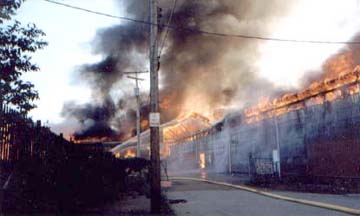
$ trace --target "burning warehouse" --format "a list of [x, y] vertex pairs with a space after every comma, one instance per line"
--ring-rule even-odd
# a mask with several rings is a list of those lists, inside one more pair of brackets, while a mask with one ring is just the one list
[[[202, 167], [206, 164], [208, 170], [219, 172], [249, 173], [250, 171], [259, 174], [272, 174], [276, 173], [281, 177], [295, 177], [312, 179], [317, 178], [333, 181], [333, 179], [358, 180], [360, 176], [360, 163], [359, 159], [360, 151], [358, 130], [360, 126], [360, 111], [359, 107], [360, 99], [360, 70], [359, 66], [349, 69], [343, 59], [343, 55], [338, 55], [325, 64], [325, 68], [332, 74], [333, 78], [329, 78], [313, 83], [306, 89], [296, 93], [286, 94], [273, 100], [263, 99], [258, 105], [244, 109], [243, 112], [233, 113], [227, 116], [222, 122], [203, 132], [201, 136], [197, 135], [189, 136], [186, 142], [180, 142], [171, 149], [170, 161], [174, 164], [182, 164], [185, 158], [193, 158], [193, 168]], [[334, 70], [341, 71], [334, 76]], [[336, 65], [337, 61], [345, 65]]]
[[[170, 148], [180, 140], [186, 138], [195, 133], [208, 128], [210, 126], [210, 122], [207, 118], [195, 113], [193, 113], [188, 116], [176, 119], [161, 125], [160, 128], [161, 133], [160, 144], [160, 153], [162, 158], [167, 158], [169, 155]], [[136, 157], [136, 151], [137, 141], [136, 136], [110, 150], [117, 157], [121, 158]], [[140, 157], [149, 157], [150, 139], [150, 130], [141, 133], [140, 143], [141, 155]]]
[[[160, 56], [160, 104], [164, 143], [170, 143], [164, 150], [174, 164], [178, 162], [194, 163], [189, 166], [211, 168], [217, 172], [247, 172], [251, 166], [250, 156], [257, 163], [257, 159], [264, 158], [271, 162], [278, 157], [276, 166], [269, 166], [272, 172], [279, 172], [283, 175], [341, 176], [351, 178], [359, 176], [359, 164], [355, 157], [360, 154], [357, 144], [357, 99], [360, 88], [358, 82], [359, 49], [356, 44], [331, 46], [327, 48], [316, 46], [281, 44], [274, 42], [270, 46], [259, 38], [252, 40], [229, 37], [224, 38], [201, 34], [197, 29], [204, 29], [210, 32], [252, 32], [256, 35], [276, 35], [276, 18], [289, 15], [292, 10], [301, 10], [300, 5], [275, 1], [261, 2], [261, 7], [257, 1], [214, 0], [210, 1], [180, 1], [173, 14], [171, 25], [181, 28], [169, 31]], [[75, 118], [80, 125], [74, 134], [80, 140], [95, 139], [107, 141], [126, 141], [118, 156], [134, 156], [135, 136], [135, 116], [136, 103], [131, 91], [132, 87], [124, 78], [124, 71], [130, 71], [146, 68], [145, 60], [148, 48], [148, 25], [135, 23], [126, 23], [100, 30], [95, 39], [94, 52], [103, 56], [102, 60], [96, 63], [83, 65], [77, 73], [78, 77], [88, 83], [92, 88], [93, 101], [84, 105], [69, 103], [64, 106], [64, 117]], [[200, 113], [211, 122], [198, 128], [192, 123], [185, 127], [180, 124], [173, 124], [174, 120], [193, 112]], [[138, 20], [147, 16], [147, 10], [141, 0], [125, 2], [127, 13]], [[148, 137], [148, 92], [144, 89], [141, 93], [142, 138]], [[279, 85], [271, 80], [287, 73], [287, 78], [296, 79], [299, 85]], [[171, 14], [170, 6], [167, 1], [159, 1], [165, 19], [160, 19], [160, 24], [165, 24]], [[214, 110], [233, 110], [223, 120], [216, 123], [212, 115]], [[287, 55], [289, 48], [300, 50], [292, 56]], [[309, 17], [315, 18], [318, 11], [309, 11]], [[159, 34], [161, 39], [167, 29], [162, 27]], [[351, 36], [356, 35], [356, 31], [346, 34]], [[279, 55], [280, 62], [272, 61]], [[336, 52], [340, 53], [330, 58], [327, 57]], [[309, 48], [306, 52], [300, 52], [304, 47]], [[270, 47], [272, 52], [265, 52]], [[148, 151], [144, 144], [143, 151]], [[253, 105], [261, 98], [259, 104]], [[275, 20], [273, 24], [267, 20]], [[148, 143], [148, 139], [141, 142]], [[272, 73], [266, 75], [265, 71]]]
[[[265, 208], [257, 208], [261, 203], [271, 215], [291, 214], [328, 215], [342, 213], [360, 214], [357, 197], [341, 195], [360, 192], [360, 0], [335, 1], [321, 0], [282, 1], [275, 0], [124, 0], [63, 2], [59, 0], [30, 1], [20, 0], [5, 0], [5, 5], [13, 4], [0, 20], [4, 27], [0, 33], [4, 43], [2, 63], [5, 79], [0, 83], [11, 96], [4, 95], [0, 103], [11, 104], [0, 107], [0, 158], [7, 176], [0, 176], [3, 181], [4, 202], [21, 210], [23, 205], [35, 210], [42, 208], [55, 213], [99, 211], [104, 212], [124, 212], [132, 207], [141, 214], [153, 213], [190, 214], [189, 208], [195, 208], [195, 214], [219, 212], [230, 215], [262, 215]], [[67, 72], [68, 79], [52, 74], [42, 81], [42, 90], [37, 93], [27, 72], [40, 70], [40, 66], [45, 70]], [[48, 44], [40, 38], [46, 35], [33, 24], [24, 26], [20, 23], [40, 14], [44, 12], [35, 23], [49, 33], [50, 52], [33, 56], [39, 59], [39, 67], [31, 62], [33, 52]], [[46, 97], [38, 112], [47, 127], [35, 126], [26, 114], [40, 94]], [[50, 128], [70, 139], [69, 143], [50, 132]], [[15, 15], [21, 4], [25, 5], [23, 15]], [[144, 211], [139, 209], [147, 203], [151, 206]], [[335, 197], [329, 193], [343, 193]], [[180, 209], [179, 213], [169, 208]]]

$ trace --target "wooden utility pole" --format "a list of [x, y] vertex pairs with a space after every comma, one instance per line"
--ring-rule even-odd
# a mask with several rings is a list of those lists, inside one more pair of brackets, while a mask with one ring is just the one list
[[135, 95], [137, 103], [136, 118], [137, 118], [136, 121], [137, 141], [137, 151], [136, 155], [137, 157], [141, 157], [141, 141], [140, 136], [141, 132], [140, 123], [141, 119], [140, 112], [140, 93], [138, 83], [138, 81], [142, 81], [145, 79], [138, 78], [138, 74], [142, 73], [146, 73], [149, 71], [139, 71], [137, 72], [122, 72], [125, 74], [135, 74], [135, 77], [131, 76], [127, 76], [128, 78], [133, 79], [136, 81], [136, 86], [134, 90]]
[[160, 173], [160, 168], [159, 135], [160, 118], [159, 109], [158, 77], [159, 62], [158, 55], [157, 39], [158, 29], [157, 0], [150, 0], [150, 33], [150, 106], [151, 110], [149, 118], [150, 128], [150, 134], [151, 156], [150, 155], [151, 163], [151, 213], [160, 213], [161, 199], [161, 189], [160, 182], [161, 178]]

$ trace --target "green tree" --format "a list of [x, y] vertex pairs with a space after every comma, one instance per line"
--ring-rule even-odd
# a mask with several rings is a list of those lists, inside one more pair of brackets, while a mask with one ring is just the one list
[[11, 20], [11, 17], [24, 1], [22, 0], [0, 0], [0, 80], [0, 104], [4, 103], [9, 104], [15, 107], [20, 111], [26, 113], [37, 106], [33, 102], [39, 98], [38, 93], [34, 88], [33, 84], [29, 82], [25, 82], [21, 80], [21, 75], [28, 72], [34, 72], [39, 70], [38, 66], [32, 62], [30, 54], [35, 52], [39, 49], [43, 48], [48, 44], [41, 38], [46, 34], [35, 26], [35, 24], [28, 24], [24, 26], [18, 21]]

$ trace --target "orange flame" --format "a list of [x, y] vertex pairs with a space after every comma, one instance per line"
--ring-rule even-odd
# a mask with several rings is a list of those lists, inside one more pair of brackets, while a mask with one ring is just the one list
[[205, 153], [200, 153], [199, 158], [199, 160], [200, 168], [203, 169], [206, 167], [205, 160]]
[[176, 97], [175, 99], [176, 95], [174, 94], [170, 94], [172, 95], [167, 95], [163, 97], [162, 98], [159, 105], [161, 109], [170, 109], [172, 105], [172, 101], [176, 101]]
[[328, 59], [323, 65], [323, 71], [325, 71], [325, 77], [331, 79], [337, 78], [339, 74], [349, 73], [355, 66], [353, 53], [351, 51], [347, 51], [340, 54], [338, 54]]
[[136, 157], [136, 154], [134, 150], [129, 149], [127, 150], [126, 151], [124, 155], [124, 158], [132, 158]]
[[85, 143], [91, 143], [102, 142], [111, 141], [111, 139], [107, 137], [91, 137], [83, 139], [74, 139], [73, 137], [69, 138], [74, 141], [74, 143], [78, 144]]
[[141, 124], [141, 128], [143, 129], [147, 129], [149, 126], [149, 121], [147, 119], [143, 119], [140, 124]]
[[339, 63], [331, 63], [329, 67], [332, 72], [337, 71], [339, 75], [335, 78], [331, 79], [327, 78], [321, 82], [314, 82], [306, 89], [297, 93], [286, 94], [281, 97], [273, 99], [272, 102], [267, 98], [261, 98], [259, 103], [256, 106], [245, 109], [244, 113], [246, 117], [246, 122], [251, 123], [259, 121], [265, 118], [270, 118], [275, 115], [278, 116], [293, 110], [301, 109], [307, 106], [322, 104], [326, 101], [333, 101], [342, 98], [345, 94], [352, 95], [360, 92], [360, 85], [357, 83], [360, 79], [360, 66], [356, 66], [352, 71], [345, 73], [348, 67], [341, 67], [337, 64], [348, 61], [347, 55], [340, 57]]

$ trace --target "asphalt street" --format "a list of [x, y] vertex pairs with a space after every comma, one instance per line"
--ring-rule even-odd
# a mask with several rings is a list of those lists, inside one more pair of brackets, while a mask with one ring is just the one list
[[290, 215], [295, 216], [326, 216], [337, 215], [335, 216], [348, 215], [343, 213], [326, 209], [300, 204], [271, 198], [245, 191], [231, 188], [225, 186], [215, 185], [203, 182], [199, 182], [183, 180], [174, 180], [173, 185], [167, 192], [167, 196], [173, 204], [171, 204], [171, 208], [174, 210], [176, 215], [217, 216], [243, 215], [246, 216], [286, 216]]

